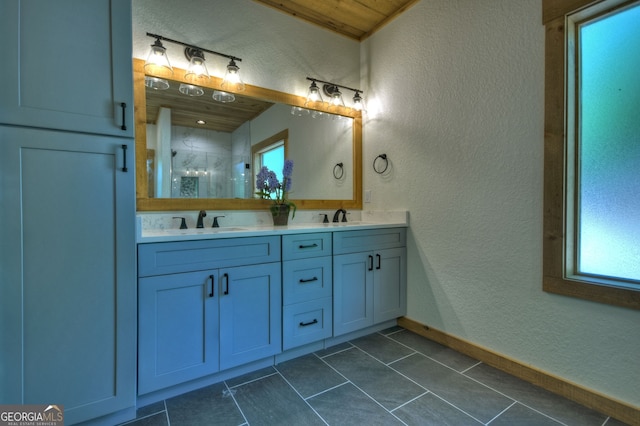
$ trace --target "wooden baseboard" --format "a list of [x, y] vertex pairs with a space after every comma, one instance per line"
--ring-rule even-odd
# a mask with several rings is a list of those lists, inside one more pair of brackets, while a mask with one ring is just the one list
[[472, 343], [422, 324], [408, 318], [404, 317], [398, 319], [398, 325], [409, 330], [503, 371], [521, 379], [541, 387], [547, 390], [626, 423], [630, 425], [640, 426], [640, 409], [597, 392], [583, 387], [551, 374], [523, 364], [518, 361], [479, 346]]

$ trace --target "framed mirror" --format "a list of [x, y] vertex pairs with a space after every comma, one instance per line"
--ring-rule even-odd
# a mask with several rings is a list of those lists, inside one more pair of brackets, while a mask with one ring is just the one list
[[[215, 102], [211, 94], [220, 88], [221, 78], [213, 77], [200, 87], [207, 92], [202, 96], [186, 96], [178, 91], [179, 84], [186, 83], [183, 70], [175, 68], [170, 83], [174, 90], [153, 90], [145, 87], [145, 76], [143, 60], [134, 59], [134, 84], [136, 153], [137, 211], [207, 210], [262, 210], [268, 208], [270, 201], [254, 198], [255, 173], [259, 170], [262, 153], [269, 152], [270, 142], [276, 147], [283, 146], [286, 158], [294, 160], [293, 188], [289, 196], [299, 209], [362, 209], [362, 123], [360, 111], [345, 110], [332, 115], [326, 105], [297, 115], [304, 107], [305, 98], [250, 85], [231, 102]], [[220, 148], [210, 139], [233, 140]], [[195, 125], [201, 112], [206, 113], [205, 124]], [[170, 115], [169, 124], [162, 124], [162, 114]], [[190, 107], [180, 106], [190, 102]], [[171, 140], [161, 143], [162, 138]]]

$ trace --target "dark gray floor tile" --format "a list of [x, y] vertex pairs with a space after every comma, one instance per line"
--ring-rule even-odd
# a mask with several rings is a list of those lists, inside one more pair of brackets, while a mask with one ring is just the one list
[[562, 424], [556, 421], [518, 403], [515, 404], [495, 419], [488, 424], [491, 426], [511, 426], [515, 425], [522, 426], [559, 426]]
[[303, 398], [307, 398], [321, 392], [346, 382], [345, 378], [341, 376], [314, 354], [310, 354], [280, 364], [275, 367], [298, 392]]
[[395, 361], [412, 353], [415, 352], [405, 346], [378, 333], [374, 333], [355, 340], [351, 342], [356, 346], [375, 358], [386, 364], [390, 362]]
[[138, 418], [145, 417], [165, 411], [165, 405], [164, 401], [160, 401], [155, 403], [147, 405], [148, 406], [141, 407], [136, 410], [136, 417]]
[[532, 408], [569, 425], [587, 425], [601, 426], [608, 417], [602, 414], [531, 384], [485, 364], [478, 364], [464, 373], [466, 375]]
[[463, 371], [480, 362], [461, 353], [447, 347], [410, 331], [406, 330], [389, 336], [389, 337], [409, 347], [458, 371]]
[[397, 332], [405, 330], [403, 327], [399, 326], [394, 326], [380, 331], [377, 333], [379, 333], [386, 336]]
[[250, 425], [324, 425], [324, 423], [305, 401], [290, 387], [278, 373], [234, 388], [236, 400]]
[[390, 365], [397, 370], [434, 393], [438, 396], [480, 421], [486, 423], [512, 404], [512, 400], [482, 385], [459, 373], [436, 362], [421, 354], [415, 354]]
[[478, 426], [482, 424], [456, 408], [437, 397], [432, 393], [428, 393], [408, 403], [393, 411], [393, 414], [410, 426], [414, 425], [435, 426]]
[[316, 355], [320, 357], [328, 356], [341, 351], [352, 348], [353, 346], [350, 342], [345, 342], [340, 344], [332, 346], [328, 348], [315, 352]]
[[158, 413], [142, 418], [136, 420], [122, 425], [123, 426], [168, 426], [169, 424], [167, 420], [166, 412], [163, 412]]
[[358, 349], [354, 348], [323, 358], [326, 362], [387, 409], [391, 410], [412, 399], [424, 393], [424, 389], [414, 383]]
[[226, 380], [226, 384], [231, 388], [255, 380], [265, 377], [269, 375], [277, 374], [277, 371], [273, 367], [269, 366], [234, 378]]
[[403, 424], [386, 410], [350, 383], [346, 384], [308, 399], [308, 402], [329, 425], [384, 425]]
[[194, 391], [166, 400], [167, 410], [170, 423], [174, 425], [190, 425], [197, 426], [206, 424], [227, 425], [238, 425], [243, 424], [245, 420], [232, 397], [227, 393], [227, 389], [223, 382]]

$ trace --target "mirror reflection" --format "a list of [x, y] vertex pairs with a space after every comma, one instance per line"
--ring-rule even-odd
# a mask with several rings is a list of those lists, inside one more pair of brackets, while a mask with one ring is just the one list
[[[265, 101], [238, 94], [225, 93], [207, 88], [191, 91], [178, 81], [169, 81], [169, 89], [157, 90], [147, 86], [145, 90], [146, 98], [147, 189], [149, 198], [183, 198], [250, 199], [255, 197], [255, 175], [263, 165], [275, 170], [287, 159], [295, 161], [290, 194], [291, 198], [326, 200], [350, 199], [353, 195], [353, 118], [298, 108], [282, 103]], [[191, 97], [185, 93], [198, 94]]]
[[[272, 145], [280, 145], [285, 157], [294, 161], [293, 187], [290, 196], [299, 209], [347, 209], [362, 208], [362, 120], [359, 111], [339, 110], [334, 118], [324, 113], [331, 112], [326, 105], [316, 106], [317, 111], [301, 112], [306, 98], [247, 84], [245, 92], [233, 93], [233, 103], [218, 93], [218, 100], [213, 100], [213, 93], [220, 90], [221, 79], [213, 76], [202, 87], [203, 96], [186, 96], [178, 90], [150, 91], [148, 100], [143, 60], [134, 59], [134, 80], [136, 151], [136, 194], [138, 211], [215, 210], [263, 210], [270, 202], [254, 197], [255, 175]], [[166, 83], [179, 88], [186, 83], [184, 70], [174, 68], [173, 80]], [[201, 118], [206, 124], [195, 124]]]

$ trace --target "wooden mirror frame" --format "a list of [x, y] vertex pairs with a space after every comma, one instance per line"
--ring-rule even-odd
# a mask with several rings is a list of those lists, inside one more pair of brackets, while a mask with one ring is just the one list
[[[145, 61], [140, 59], [133, 59], [134, 75], [135, 130], [136, 162], [136, 211], [220, 210], [266, 210], [272, 203], [268, 200], [255, 199], [173, 198], [148, 198], [148, 184], [146, 168], [147, 149], [146, 134], [146, 98], [144, 80], [145, 76], [144, 65]], [[362, 117], [360, 111], [348, 110], [340, 114], [353, 119], [353, 200], [306, 200], [296, 199], [292, 200], [296, 205], [298, 209], [313, 210], [330, 209], [362, 209]], [[243, 95], [273, 102], [303, 107], [306, 98], [247, 84]], [[222, 79], [212, 76], [209, 81], [204, 87], [219, 90]], [[186, 82], [184, 78], [184, 70], [174, 68], [174, 73], [170, 80], [180, 82]], [[327, 107], [322, 107], [321, 111], [328, 112]]]

